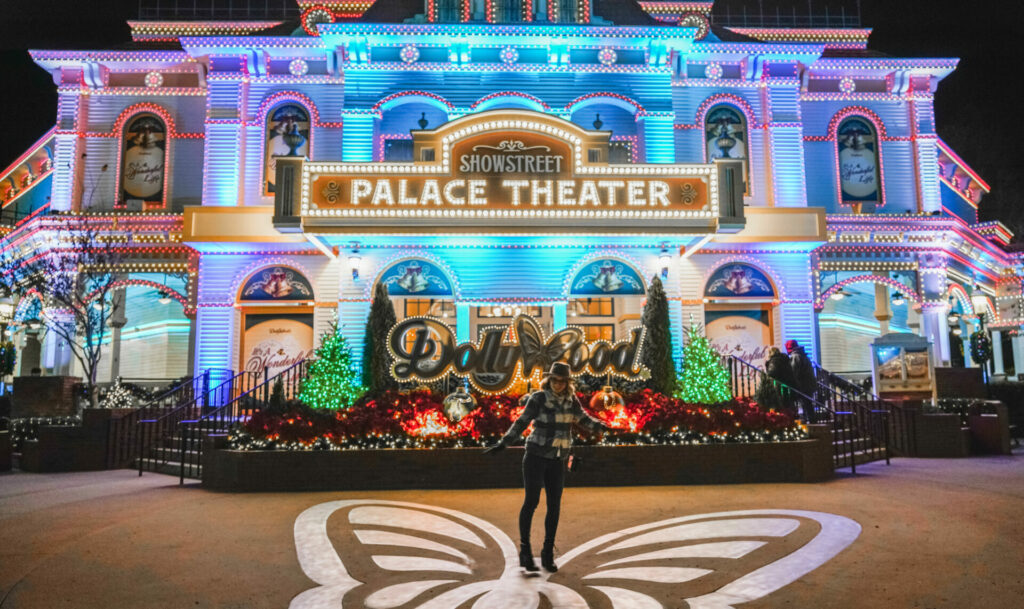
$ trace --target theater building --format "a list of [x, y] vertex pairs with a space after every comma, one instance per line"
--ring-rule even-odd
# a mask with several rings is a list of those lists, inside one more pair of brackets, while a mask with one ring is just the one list
[[[545, 0], [295, 1], [294, 18], [259, 21], [145, 20], [132, 22], [131, 50], [31, 51], [33, 61], [53, 75], [59, 98], [54, 129], [0, 175], [6, 247], [39, 248], [55, 212], [88, 213], [123, 237], [130, 259], [117, 269], [124, 298], [123, 324], [110, 334], [102, 377], [173, 378], [206, 370], [279, 369], [307, 356], [335, 316], [358, 356], [375, 284], [387, 284], [399, 318], [429, 314], [449, 323], [462, 343], [525, 312], [537, 318], [547, 333], [575, 324], [592, 340], [623, 341], [638, 321], [652, 276], [661, 278], [669, 298], [674, 349], [679, 356], [684, 327], [701, 323], [722, 352], [762, 364], [768, 347], [795, 338], [827, 369], [855, 375], [871, 369], [869, 343], [885, 332], [917, 333], [931, 339], [940, 362], [971, 365], [963, 344], [982, 315], [993, 332], [996, 374], [1024, 359], [1024, 346], [1015, 335], [1022, 322], [1019, 258], [1004, 249], [1012, 235], [999, 223], [978, 223], [978, 206], [989, 186], [936, 135], [932, 100], [958, 60], [883, 57], [869, 50], [870, 29], [730, 27], [716, 23], [711, 2]], [[53, 335], [32, 327], [46, 305], [30, 295], [17, 304], [12, 328], [23, 351], [23, 374], [35, 363], [51, 374], [75, 372], [75, 364]]]

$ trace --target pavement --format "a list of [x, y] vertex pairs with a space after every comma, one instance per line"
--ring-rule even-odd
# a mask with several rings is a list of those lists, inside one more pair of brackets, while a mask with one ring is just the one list
[[[866, 465], [826, 483], [667, 487], [577, 488], [567, 482], [557, 543], [559, 572], [525, 579], [514, 564], [520, 490], [343, 492], [232, 494], [205, 491], [197, 482], [179, 486], [177, 478], [126, 470], [60, 474], [0, 473], [0, 608], [168, 608], [473, 607], [477, 609], [529, 607], [688, 608], [1021, 608], [1024, 604], [1024, 448], [1012, 455], [958, 459], [902, 459]], [[541, 543], [544, 500], [534, 520], [534, 544]]]

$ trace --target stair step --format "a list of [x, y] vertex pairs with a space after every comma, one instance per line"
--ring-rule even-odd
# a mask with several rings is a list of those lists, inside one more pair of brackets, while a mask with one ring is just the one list
[[[181, 465], [180, 461], [168, 461], [164, 462], [150, 458], [142, 458], [143, 466], [143, 471], [148, 472], [158, 473], [175, 476], [180, 476], [181, 472]], [[186, 478], [201, 479], [202, 466], [192, 465], [186, 473]], [[140, 465], [136, 461], [132, 467], [137, 470]]]

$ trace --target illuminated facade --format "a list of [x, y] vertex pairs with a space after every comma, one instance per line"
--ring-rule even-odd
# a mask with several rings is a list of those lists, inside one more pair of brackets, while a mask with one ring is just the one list
[[[132, 253], [122, 273], [128, 301], [126, 326], [118, 330], [120, 374], [169, 378], [206, 370], [277, 369], [306, 355], [336, 315], [352, 347], [361, 349], [373, 286], [387, 283], [399, 317], [430, 314], [449, 323], [462, 343], [521, 312], [534, 315], [549, 334], [569, 324], [582, 327], [589, 340], [623, 341], [638, 322], [650, 277], [661, 277], [669, 294], [676, 356], [685, 325], [702, 322], [720, 350], [761, 364], [768, 347], [796, 338], [827, 369], [846, 373], [870, 370], [869, 342], [885, 331], [918, 332], [933, 341], [940, 360], [969, 363], [956, 347], [982, 313], [993, 331], [1016, 330], [1022, 322], [1019, 259], [1003, 249], [1012, 235], [999, 223], [978, 224], [977, 207], [988, 186], [935, 133], [932, 97], [957, 60], [880, 58], [867, 51], [867, 29], [766, 29], [713, 27], [710, 2], [590, 2], [586, 0], [427, 0], [410, 13], [407, 1], [300, 1], [298, 22], [130, 22], [139, 51], [32, 51], [35, 61], [54, 75], [59, 95], [56, 127], [0, 177], [8, 246], [29, 248], [53, 211], [98, 213]], [[69, 369], [57, 346], [42, 344], [42, 365], [50, 372]], [[15, 314], [24, 323], [42, 305], [27, 298]], [[1012, 338], [1013, 361], [1024, 362], [1024, 343]], [[1002, 340], [995, 340], [997, 373], [1003, 371]], [[181, 45], [177, 50], [144, 50], [150, 44]], [[165, 349], [140, 351], [158, 339]], [[961, 314], [952, 332], [950, 310]]]

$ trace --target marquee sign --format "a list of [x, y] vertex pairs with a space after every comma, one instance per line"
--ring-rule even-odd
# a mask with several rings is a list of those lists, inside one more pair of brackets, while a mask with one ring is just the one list
[[608, 132], [589, 132], [556, 117], [522, 111], [495, 111], [458, 119], [434, 131], [414, 132], [414, 163], [303, 163], [297, 189], [298, 213], [304, 227], [330, 232], [366, 230], [369, 226], [428, 227], [452, 232], [485, 225], [503, 230], [528, 226], [531, 231], [564, 230], [569, 227], [639, 228], [664, 232], [707, 232], [715, 230], [719, 216], [719, 168], [711, 164], [608, 164]]
[[433, 381], [452, 373], [467, 377], [478, 390], [487, 393], [502, 393], [518, 381], [529, 379], [547, 371], [554, 361], [566, 361], [574, 374], [612, 375], [632, 379], [647, 376], [648, 370], [640, 364], [645, 332], [641, 326], [630, 331], [630, 340], [611, 343], [604, 341], [586, 342], [581, 328], [567, 327], [546, 339], [538, 322], [530, 316], [519, 315], [508, 326], [485, 330], [480, 342], [455, 344], [455, 333], [449, 326], [434, 318], [418, 316], [405, 319], [391, 329], [387, 342], [393, 361], [390, 374], [399, 381]]

